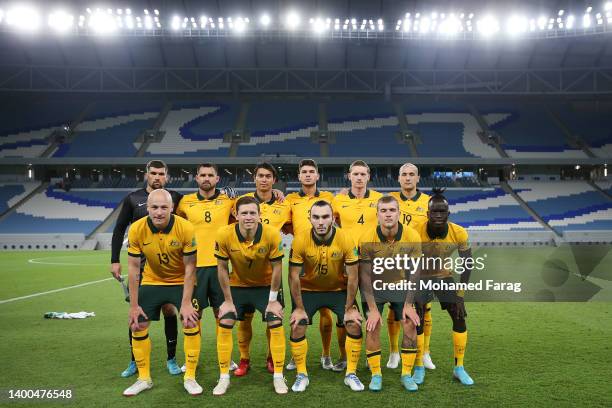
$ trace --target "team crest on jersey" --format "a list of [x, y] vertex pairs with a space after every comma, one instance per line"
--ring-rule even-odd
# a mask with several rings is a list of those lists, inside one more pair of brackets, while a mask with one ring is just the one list
[[373, 208], [377, 206], [377, 204], [375, 203], [370, 203], [369, 206], [371, 208]]
[[175, 240], [172, 240], [169, 245], [169, 246], [174, 247], [180, 247], [181, 243]]
[[274, 209], [273, 212], [274, 214], [279, 215], [281, 214], [281, 211], [277, 209]]
[[222, 205], [222, 201], [218, 199], [216, 199], [214, 203], [216, 205]]
[[264, 247], [260, 247], [257, 251], [258, 254], [264, 254], [266, 252], [266, 248]]
[[416, 208], [416, 210], [420, 212], [424, 212], [425, 210], [425, 209], [419, 206], [419, 207]]

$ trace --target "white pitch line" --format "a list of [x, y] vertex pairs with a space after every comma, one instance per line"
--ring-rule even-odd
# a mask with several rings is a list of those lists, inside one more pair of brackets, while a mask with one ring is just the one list
[[2, 304], [20, 300], [41, 296], [43, 295], [55, 293], [67, 290], [86, 286], [114, 279], [115, 278], [112, 277], [99, 280], [87, 282], [80, 284], [62, 288], [52, 290], [43, 292], [36, 293], [24, 296], [18, 297], [2, 300], [0, 300], [0, 304]]

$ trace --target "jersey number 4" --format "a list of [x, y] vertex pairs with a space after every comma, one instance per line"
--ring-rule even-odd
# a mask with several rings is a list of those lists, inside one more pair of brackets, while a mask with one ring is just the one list
[[363, 225], [364, 223], [364, 215], [362, 214], [357, 222], [358, 223]]

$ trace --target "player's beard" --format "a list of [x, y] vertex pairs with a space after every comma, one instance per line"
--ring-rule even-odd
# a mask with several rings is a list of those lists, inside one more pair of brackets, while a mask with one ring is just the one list
[[214, 189], [217, 186], [210, 183], [203, 183], [199, 186], [200, 190], [201, 190], [208, 193], [209, 192]]
[[319, 240], [323, 240], [329, 233], [331, 231], [332, 225], [330, 224], [327, 228], [325, 232], [321, 234], [317, 232], [319, 231], [315, 228], [314, 229], [315, 234]]

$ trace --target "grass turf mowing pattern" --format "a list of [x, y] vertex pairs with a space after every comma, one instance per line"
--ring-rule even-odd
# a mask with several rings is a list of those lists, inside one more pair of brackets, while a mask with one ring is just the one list
[[[123, 379], [118, 376], [129, 361], [126, 324], [128, 304], [123, 301], [120, 285], [114, 279], [91, 285], [8, 303], [0, 304], [0, 329], [2, 334], [4, 365], [0, 378], [2, 389], [73, 389], [74, 398], [70, 406], [209, 406], [221, 404], [228, 406], [298, 405], [313, 406], [336, 404], [360, 406], [371, 404], [397, 405], [430, 403], [454, 405], [532, 405], [567, 406], [576, 404], [610, 406], [609, 379], [612, 374], [612, 321], [609, 303], [468, 303], [468, 329], [469, 335], [465, 364], [477, 384], [466, 388], [452, 378], [452, 347], [450, 318], [437, 305], [433, 305], [432, 357], [437, 366], [436, 370], [427, 372], [426, 382], [416, 394], [403, 391], [399, 382], [400, 371], [387, 369], [388, 344], [385, 327], [382, 336], [384, 389], [382, 393], [352, 392], [342, 383], [343, 375], [322, 370], [318, 362], [321, 350], [317, 319], [308, 331], [309, 346], [308, 363], [311, 384], [304, 394], [274, 395], [270, 376], [265, 369], [265, 328], [258, 315], [254, 320], [254, 338], [252, 344], [252, 370], [247, 377], [233, 378], [227, 395], [216, 398], [210, 395], [218, 377], [213, 319], [210, 309], [205, 312], [202, 347], [197, 379], [204, 388], [204, 396], [190, 398], [182, 388], [182, 376], [170, 376], [165, 369], [166, 352], [162, 321], [152, 323], [150, 333], [153, 342], [152, 365], [153, 389], [129, 400], [121, 394], [136, 378]], [[0, 300], [59, 288], [109, 277], [108, 252], [0, 252]], [[83, 320], [47, 320], [42, 317], [45, 311], [82, 311], [96, 311], [96, 317]], [[365, 366], [363, 352], [358, 375], [367, 387], [370, 375]], [[177, 355], [179, 363], [184, 362], [180, 334]], [[331, 344], [334, 361], [338, 355], [335, 333]], [[295, 372], [285, 372], [289, 385], [293, 384]], [[27, 261], [33, 257], [46, 264], [32, 264]], [[5, 399], [0, 401], [2, 406], [16, 406]], [[235, 343], [233, 357], [238, 360], [238, 351]], [[287, 343], [287, 359], [291, 351]]]

